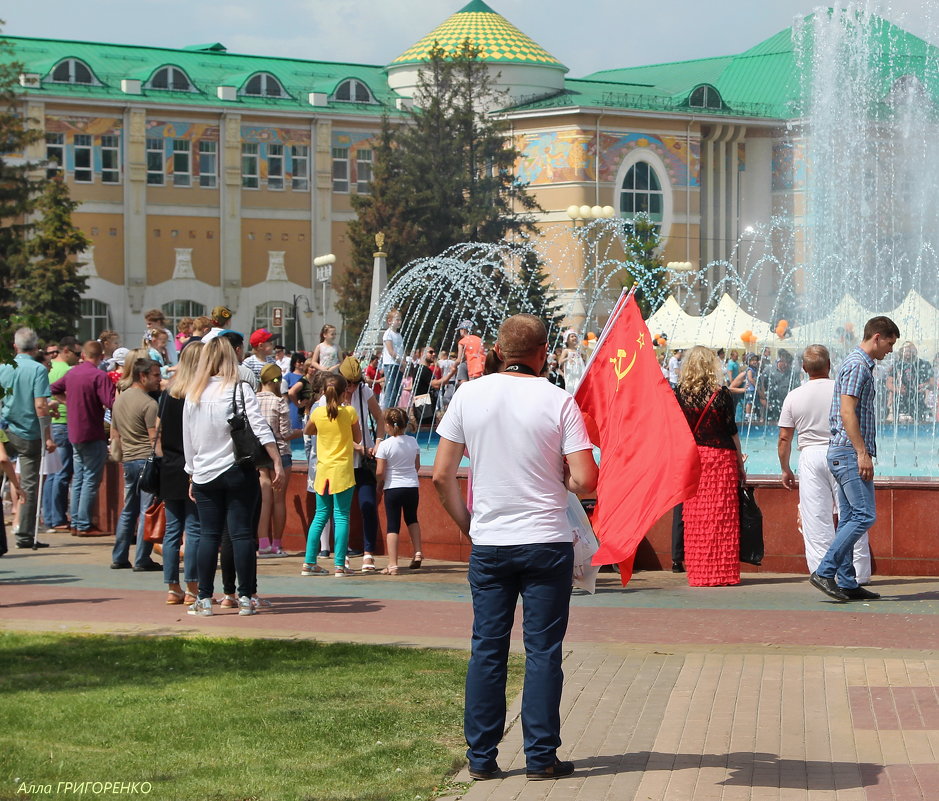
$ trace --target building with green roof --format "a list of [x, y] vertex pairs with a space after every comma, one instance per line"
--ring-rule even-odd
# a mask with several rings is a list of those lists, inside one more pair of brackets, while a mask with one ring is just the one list
[[[94, 244], [84, 256], [89, 282], [81, 334], [86, 337], [114, 327], [133, 345], [146, 308], [162, 307], [171, 320], [200, 314], [222, 302], [235, 312], [234, 327], [247, 330], [267, 325], [290, 346], [312, 345], [323, 321], [338, 322], [328, 270], [315, 271], [313, 259], [334, 251], [340, 272], [350, 255], [344, 231], [353, 214], [350, 196], [369, 191], [373, 141], [384, 115], [404, 121], [413, 102], [420, 67], [432, 47], [455, 48], [470, 39], [508, 99], [495, 113], [505, 116], [520, 154], [515, 169], [544, 209], [537, 220], [543, 229], [570, 225], [569, 206], [611, 206], [625, 217], [644, 210], [655, 219], [665, 240], [665, 260], [697, 264], [730, 257], [742, 231], [779, 214], [797, 220], [804, 212], [805, 167], [800, 122], [806, 103], [795, 29], [787, 29], [735, 55], [626, 68], [617, 66], [575, 79], [561, 62], [482, 0], [470, 1], [386, 65], [367, 65], [231, 53], [220, 43], [165, 48], [7, 36], [21, 69], [20, 90], [23, 111], [46, 135], [25, 156], [49, 161], [49, 171], [62, 171], [81, 206], [74, 218]], [[936, 102], [935, 48], [885, 21], [877, 29], [875, 86], [887, 105], [895, 87], [914, 80]], [[577, 287], [560, 285], [561, 292], [576, 293]], [[811, 32], [811, 15], [799, 29]]]

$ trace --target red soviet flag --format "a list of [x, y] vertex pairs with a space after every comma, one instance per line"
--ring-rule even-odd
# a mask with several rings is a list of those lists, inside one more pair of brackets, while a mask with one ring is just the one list
[[656, 520], [679, 503], [695, 494], [700, 476], [700, 465], [695, 441], [677, 401], [658, 364], [652, 340], [634, 297], [630, 293], [625, 300], [621, 297], [598, 343], [575, 395], [594, 443], [601, 451], [596, 507], [591, 521], [601, 544], [591, 563], [595, 565], [619, 563], [624, 586], [631, 575], [633, 559], [640, 542]]

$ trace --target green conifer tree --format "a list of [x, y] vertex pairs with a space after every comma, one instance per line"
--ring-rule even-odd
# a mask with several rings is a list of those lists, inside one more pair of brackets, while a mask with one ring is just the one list
[[71, 199], [67, 185], [60, 176], [47, 181], [44, 190], [36, 202], [35, 210], [40, 216], [26, 245], [26, 251], [29, 261], [16, 284], [16, 295], [22, 313], [28, 316], [41, 339], [57, 340], [64, 336], [75, 334], [80, 313], [81, 294], [87, 289], [87, 280], [76, 272], [82, 264], [73, 257], [90, 246], [90, 240], [72, 223], [72, 214], [79, 204]]

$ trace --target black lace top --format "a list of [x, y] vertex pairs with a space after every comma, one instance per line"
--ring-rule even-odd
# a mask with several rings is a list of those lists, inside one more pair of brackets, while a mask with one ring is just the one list
[[[733, 436], [739, 432], [735, 420], [735, 405], [729, 389], [722, 387], [698, 426], [695, 435], [695, 439], [698, 445], [722, 449], [735, 450]], [[708, 399], [704, 398], [693, 406], [688, 405], [676, 391], [676, 395], [690, 429], [694, 430]]]

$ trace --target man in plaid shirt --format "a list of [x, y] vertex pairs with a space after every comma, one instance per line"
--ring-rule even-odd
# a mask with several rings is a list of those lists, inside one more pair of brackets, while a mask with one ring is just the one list
[[876, 455], [876, 425], [874, 415], [874, 364], [892, 351], [900, 333], [896, 324], [889, 317], [879, 316], [870, 319], [865, 325], [862, 343], [844, 359], [836, 377], [830, 414], [831, 436], [828, 453], [828, 465], [839, 486], [839, 521], [834, 541], [810, 579], [815, 587], [838, 601], [878, 599], [879, 595], [858, 585], [853, 564], [853, 548], [858, 539], [872, 526], [876, 519], [873, 477], [873, 459]]

